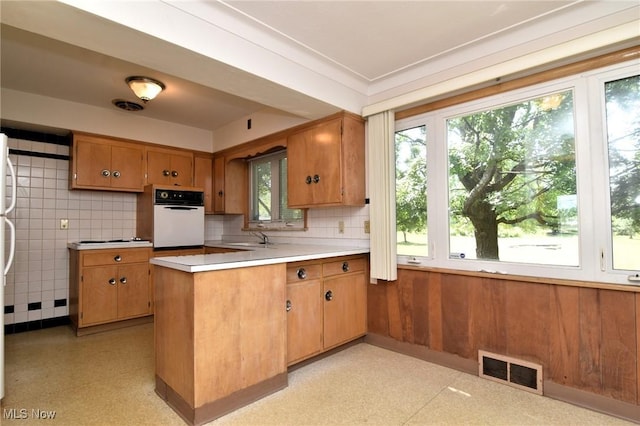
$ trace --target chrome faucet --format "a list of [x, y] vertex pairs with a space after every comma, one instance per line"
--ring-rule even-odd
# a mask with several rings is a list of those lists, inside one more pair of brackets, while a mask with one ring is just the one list
[[251, 233], [255, 236], [261, 239], [262, 240], [261, 244], [267, 245], [270, 244], [268, 236], [262, 232], [259, 232], [255, 233]]

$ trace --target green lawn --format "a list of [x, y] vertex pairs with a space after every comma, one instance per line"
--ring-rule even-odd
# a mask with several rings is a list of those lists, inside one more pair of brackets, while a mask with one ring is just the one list
[[[578, 241], [576, 236], [536, 236], [524, 238], [502, 238], [500, 242], [500, 251], [512, 261], [527, 261], [533, 263], [575, 265], [577, 264]], [[640, 238], [631, 239], [627, 236], [614, 236], [614, 269], [631, 270], [640, 270]], [[428, 252], [426, 234], [407, 234], [407, 243], [401, 242], [397, 244], [397, 251], [399, 255], [418, 256], [426, 256]], [[475, 243], [473, 237], [456, 237], [456, 247], [466, 247], [468, 258], [473, 258]], [[402, 241], [403, 237], [402, 233], [398, 231], [398, 241]], [[537, 244], [531, 243], [533, 237]]]

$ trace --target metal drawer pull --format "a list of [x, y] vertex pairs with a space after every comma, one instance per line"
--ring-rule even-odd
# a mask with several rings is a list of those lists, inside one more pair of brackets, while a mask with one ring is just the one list
[[315, 174], [317, 175], [314, 175], [313, 180], [313, 182], [317, 184], [318, 182], [319, 184], [320, 179], [319, 175]]
[[179, 172], [175, 170], [171, 172], [172, 177], [176, 177], [180, 174], [177, 173]]
[[126, 284], [127, 282], [127, 281], [126, 277], [122, 277], [121, 276], [120, 281], [122, 284]]
[[110, 171], [106, 169], [104, 169], [101, 171], [101, 175], [105, 177], [111, 176], [110, 175]]
[[303, 279], [307, 278], [307, 274], [305, 269], [303, 268], [299, 268], [297, 271], [297, 275], [299, 279]]
[[287, 312], [291, 311], [292, 307], [292, 302], [289, 300], [287, 300], [286, 303], [286, 312]]
[[344, 263], [343, 261], [342, 268], [343, 272], [348, 272], [350, 270], [349, 263], [345, 261]]
[[310, 184], [312, 183], [312, 179], [311, 176], [307, 176], [306, 179], [306, 184]]
[[116, 170], [117, 171], [113, 171], [113, 177], [118, 178], [122, 175], [121, 174], [120, 172]]
[[114, 258], [115, 263], [116, 262], [120, 262], [122, 259], [120, 255], [116, 255]]
[[112, 278], [107, 282], [111, 285], [116, 285], [116, 281], [115, 278]]
[[325, 293], [325, 298], [327, 301], [331, 301], [333, 298], [332, 290], [331, 292], [330, 290]]
[[163, 175], [164, 176], [168, 176], [170, 175], [170, 171], [166, 169], [165, 170], [164, 169], [162, 173]]

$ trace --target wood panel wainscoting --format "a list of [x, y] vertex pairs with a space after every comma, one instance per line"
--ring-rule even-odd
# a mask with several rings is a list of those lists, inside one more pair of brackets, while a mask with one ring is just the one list
[[640, 287], [603, 285], [553, 280], [549, 282], [536, 278], [514, 277], [431, 269], [427, 270], [400, 266], [397, 280], [368, 286], [368, 342], [477, 375], [478, 349], [542, 364], [545, 395], [640, 423]]

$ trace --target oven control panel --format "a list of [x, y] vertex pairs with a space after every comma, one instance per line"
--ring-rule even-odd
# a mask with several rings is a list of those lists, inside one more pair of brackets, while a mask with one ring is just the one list
[[170, 205], [193, 206], [204, 206], [204, 193], [200, 191], [180, 190], [164, 189], [156, 189], [154, 195], [154, 205]]

